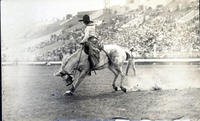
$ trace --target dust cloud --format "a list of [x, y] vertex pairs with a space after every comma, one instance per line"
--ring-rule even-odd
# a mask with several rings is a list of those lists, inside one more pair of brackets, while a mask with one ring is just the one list
[[190, 88], [200, 88], [200, 66], [190, 65], [165, 65], [165, 67], [153, 66], [148, 68], [144, 68], [140, 67], [137, 69], [137, 74], [135, 77], [132, 73], [134, 72], [130, 72], [130, 75], [127, 77], [126, 84], [129, 91], [151, 90], [161, 90], [178, 89], [178, 90]]

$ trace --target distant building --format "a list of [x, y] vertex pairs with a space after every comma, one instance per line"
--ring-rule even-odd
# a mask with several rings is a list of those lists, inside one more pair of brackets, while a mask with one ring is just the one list
[[84, 16], [82, 15], [88, 14], [89, 15], [97, 11], [98, 10], [93, 10], [95, 11], [81, 11], [77, 13], [77, 17], [83, 18], [82, 17]]
[[116, 5], [117, 6], [112, 6], [111, 9], [111, 13], [114, 14], [120, 15], [125, 13], [126, 11], [127, 13], [127, 7]]
[[104, 17], [104, 10], [102, 9], [100, 10], [86, 11], [81, 11], [77, 13], [77, 17], [80, 19], [84, 16], [82, 15], [88, 14], [90, 16], [91, 20], [95, 21], [96, 23], [96, 20], [103, 20], [104, 19], [103, 15]]
[[164, 6], [173, 0], [126, 0], [126, 6], [128, 6], [130, 10], [131, 9], [136, 9], [140, 7], [141, 8], [147, 8], [152, 7], [150, 8], [155, 8], [160, 5]]

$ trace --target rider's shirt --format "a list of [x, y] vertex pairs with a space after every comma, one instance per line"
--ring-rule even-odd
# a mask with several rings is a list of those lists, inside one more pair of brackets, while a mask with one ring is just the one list
[[86, 42], [88, 39], [89, 38], [93, 36], [96, 37], [95, 26], [93, 23], [91, 23], [87, 25], [85, 29], [85, 35], [82, 41], [80, 42], [82, 43]]

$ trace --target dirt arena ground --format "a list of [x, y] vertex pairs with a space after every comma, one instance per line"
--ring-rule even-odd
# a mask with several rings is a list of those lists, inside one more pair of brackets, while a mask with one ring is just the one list
[[[136, 65], [137, 71], [137, 77], [134, 77], [131, 70], [126, 82], [123, 83], [129, 90], [126, 94], [121, 91], [114, 92], [111, 85], [113, 77], [112, 73], [108, 70], [97, 71], [97, 76], [93, 73], [91, 77], [86, 78], [76, 91], [75, 95], [71, 97], [63, 96], [63, 94], [67, 89], [63, 81], [59, 78], [52, 75], [60, 66], [21, 66], [2, 66], [3, 76], [2, 88], [3, 118], [4, 121], [49, 121], [56, 120], [79, 119], [91, 120], [104, 119], [111, 119], [115, 117], [121, 117], [138, 120], [145, 119], [165, 119], [169, 120], [180, 119], [200, 119], [200, 66], [196, 65]], [[158, 87], [162, 90], [153, 90], [153, 87]], [[118, 80], [118, 86], [120, 81]]]

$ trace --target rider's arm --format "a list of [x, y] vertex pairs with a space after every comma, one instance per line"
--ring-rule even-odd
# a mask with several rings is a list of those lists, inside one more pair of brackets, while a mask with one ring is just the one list
[[87, 41], [89, 37], [94, 36], [95, 36], [95, 26], [93, 25], [89, 25], [91, 26], [87, 26], [85, 30], [85, 35], [82, 41], [80, 42], [83, 43]]
[[89, 31], [86, 26], [85, 33], [84, 37], [80, 43], [84, 43], [88, 40], [90, 33], [89, 35]]

